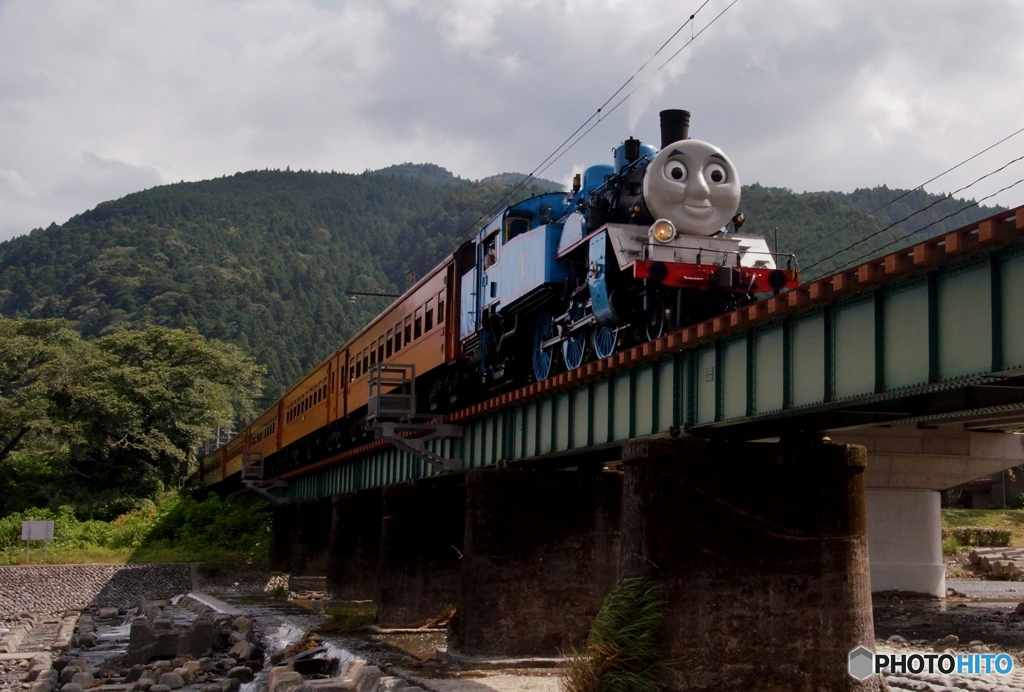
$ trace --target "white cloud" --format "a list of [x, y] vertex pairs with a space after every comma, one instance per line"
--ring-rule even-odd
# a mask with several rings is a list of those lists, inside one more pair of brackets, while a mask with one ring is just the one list
[[[104, 200], [167, 181], [194, 180], [266, 167], [359, 171], [405, 161], [429, 161], [474, 178], [509, 170], [530, 171], [600, 105], [700, 6], [698, 1], [567, 0], [560, 2], [493, 0], [180, 0], [174, 3], [53, 0], [0, 1], [0, 230], [0, 239], [65, 219]], [[607, 161], [609, 149], [630, 134], [658, 142], [657, 110], [682, 107], [693, 111], [692, 135], [719, 144], [737, 164], [744, 181], [802, 189], [843, 189], [880, 184], [911, 187], [1020, 127], [1024, 70], [1024, 7], [1009, 0], [982, 3], [782, 0], [769, 3], [739, 2], [661, 71], [658, 57], [628, 89], [638, 92], [544, 175], [565, 181], [582, 166]], [[1024, 136], [933, 185], [936, 190], [956, 188], [1024, 151]], [[704, 28], [731, 0], [711, 0], [694, 21], [694, 32]], [[668, 56], [691, 37], [687, 27], [662, 54]], [[984, 195], [1016, 177], [988, 181], [977, 189]], [[1016, 191], [998, 201], [1014, 205], [1024, 197]]]

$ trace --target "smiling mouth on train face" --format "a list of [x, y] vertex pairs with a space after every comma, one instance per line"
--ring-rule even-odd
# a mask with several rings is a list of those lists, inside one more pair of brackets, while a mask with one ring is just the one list
[[689, 212], [702, 215], [706, 215], [713, 211], [714, 207], [710, 202], [705, 202], [701, 204], [692, 204], [686, 203], [683, 205]]

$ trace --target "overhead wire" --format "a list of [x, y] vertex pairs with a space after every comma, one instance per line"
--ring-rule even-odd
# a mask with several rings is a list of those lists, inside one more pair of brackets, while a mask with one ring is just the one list
[[[733, 0], [700, 31], [695, 34], [674, 54], [658, 67], [656, 71], [662, 70], [674, 58], [683, 50], [688, 46], [732, 7], [740, 0]], [[599, 124], [600, 121], [591, 126], [570, 145], [546, 166], [537, 173], [538, 176], [545, 171], [573, 147], [577, 143]], [[605, 114], [605, 117], [612, 113], [637, 91], [641, 87], [636, 87], [628, 93]]]
[[[436, 261], [437, 257], [452, 251], [462, 243], [467, 233], [479, 224], [489, 218], [545, 171], [578, 143], [606, 117], [612, 113], [637, 91], [638, 87], [632, 90], [609, 110], [605, 113], [604, 108], [616, 98], [688, 25], [692, 25], [697, 15], [709, 4], [710, 0], [704, 0], [700, 5], [638, 69], [582, 123], [538, 165], [528, 174], [505, 193], [498, 201], [494, 203], [475, 221], [458, 232], [456, 241], [446, 246], [440, 251], [435, 253], [427, 260], [415, 267], [413, 271], [417, 272]], [[734, 0], [729, 5], [696, 34], [691, 33], [691, 39], [656, 69], [660, 71], [739, 0]]]
[[925, 186], [941, 178], [1016, 136], [1024, 131], [1024, 126], [989, 146], [913, 188], [906, 191], [882, 205], [862, 215], [842, 226], [814, 240], [801, 250], [805, 252], [816, 244], [842, 231], [855, 225], [864, 219], [891, 205], [918, 190], [923, 190]]
[[[1015, 163], [1024, 160], [1024, 156], [1020, 156], [1009, 161], [1003, 165], [981, 176], [970, 183], [935, 200], [921, 208], [914, 211], [901, 219], [897, 220], [870, 234], [857, 240], [804, 268], [803, 272], [808, 272], [812, 269], [848, 251], [857, 245], [868, 241], [919, 214], [939, 204], [972, 187], [982, 181], [1004, 170]], [[967, 209], [980, 203], [976, 201], [973, 205], [967, 205], [962, 209]], [[933, 223], [919, 229], [915, 233], [931, 226], [938, 222]], [[876, 248], [867, 254], [871, 255], [880, 249]]]
[[908, 233], [866, 253], [855, 259], [848, 262], [844, 268], [855, 264], [874, 255], [884, 249], [903, 241], [916, 234], [963, 212], [971, 208], [978, 206], [983, 202], [1017, 186], [1024, 183], [1024, 177], [986, 196], [972, 202], [950, 213], [945, 216], [922, 227]]

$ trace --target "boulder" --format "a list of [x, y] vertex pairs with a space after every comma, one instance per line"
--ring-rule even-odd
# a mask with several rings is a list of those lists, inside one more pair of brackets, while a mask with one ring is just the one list
[[241, 680], [237, 678], [225, 678], [218, 681], [222, 692], [239, 692], [241, 685]]
[[254, 678], [254, 674], [252, 670], [245, 666], [236, 666], [227, 673], [227, 677], [237, 679], [244, 683], [251, 682]]
[[136, 682], [141, 678], [143, 673], [146, 669], [140, 663], [132, 666], [128, 672], [124, 677], [123, 682], [127, 684]]
[[243, 661], [251, 658], [255, 647], [250, 642], [242, 640], [236, 643], [228, 652], [229, 656], [239, 661]]
[[163, 673], [159, 678], [158, 685], [165, 685], [171, 690], [183, 688], [186, 682], [178, 672], [172, 671], [171, 672]]
[[300, 674], [290, 670], [286, 670], [274, 676], [272, 671], [270, 684], [268, 686], [268, 692], [285, 692], [290, 689], [298, 686], [303, 683], [303, 679]]
[[384, 677], [383, 672], [376, 666], [365, 666], [359, 672], [355, 681], [355, 688], [357, 692], [376, 692], [380, 679]]

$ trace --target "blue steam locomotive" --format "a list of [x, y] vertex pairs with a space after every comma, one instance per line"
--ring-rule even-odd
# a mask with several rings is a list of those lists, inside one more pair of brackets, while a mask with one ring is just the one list
[[475, 250], [475, 260], [461, 278], [458, 335], [463, 355], [474, 365], [488, 389], [546, 379], [558, 370], [578, 368], [588, 358], [604, 358], [623, 346], [660, 337], [665, 331], [694, 323], [753, 301], [756, 295], [797, 286], [797, 271], [792, 264], [780, 270], [763, 237], [738, 234], [744, 218], [737, 213], [741, 187], [735, 168], [722, 151], [709, 143], [688, 138], [690, 113], [680, 110], [661, 111], [661, 149], [631, 137], [615, 149], [613, 165], [594, 165], [575, 177], [572, 192], [541, 194], [509, 207], [492, 218], [467, 246]]

